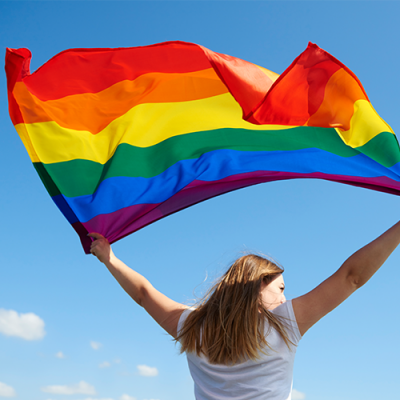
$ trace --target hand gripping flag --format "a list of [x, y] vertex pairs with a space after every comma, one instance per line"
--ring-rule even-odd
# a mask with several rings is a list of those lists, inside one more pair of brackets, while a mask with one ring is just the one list
[[31, 53], [26, 49], [7, 49], [6, 64], [10, 116], [40, 177], [53, 200], [79, 235], [86, 253], [92, 240], [86, 236], [88, 232], [99, 232], [113, 242], [161, 218], [209, 198], [251, 185], [278, 180], [298, 178], [320, 178], [400, 195], [399, 146], [393, 131], [376, 113], [356, 76], [335, 58], [312, 43], [281, 76], [243, 60], [213, 52], [199, 45], [181, 42], [168, 42], [144, 47], [109, 49], [72, 49], [61, 52], [31, 74], [29, 68]]

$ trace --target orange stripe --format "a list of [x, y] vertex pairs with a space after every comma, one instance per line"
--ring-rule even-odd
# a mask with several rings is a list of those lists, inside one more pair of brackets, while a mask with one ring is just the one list
[[333, 74], [327, 83], [325, 90], [323, 101], [318, 109], [309, 119], [305, 125], [310, 126], [326, 126], [327, 121], [330, 127], [338, 128], [346, 131], [350, 129], [350, 122], [354, 113], [354, 105], [357, 100], [368, 100], [362, 88], [354, 77], [348, 73], [345, 69], [341, 68]]
[[229, 92], [212, 68], [205, 70], [187, 73], [151, 73], [143, 75], [132, 81], [125, 81], [119, 82], [98, 93], [89, 93], [67, 96], [61, 99], [45, 101], [40, 100], [30, 93], [23, 82], [16, 83], [13, 92], [18, 103], [25, 123], [33, 123], [54, 121], [62, 127], [77, 130], [84, 130], [95, 134], [101, 131], [114, 120], [123, 115], [137, 105], [148, 103], [171, 103], [198, 100], [222, 94]]

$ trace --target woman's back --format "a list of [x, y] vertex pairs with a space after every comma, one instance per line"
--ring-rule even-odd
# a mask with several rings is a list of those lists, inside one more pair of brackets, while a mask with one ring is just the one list
[[[289, 338], [293, 344], [289, 348], [278, 331], [270, 329], [266, 320], [265, 332], [269, 332], [266, 340], [273, 350], [267, 349], [268, 354], [260, 354], [259, 360], [249, 360], [229, 366], [221, 364], [211, 364], [204, 355], [197, 356], [194, 352], [186, 352], [190, 372], [195, 384], [195, 395], [197, 400], [208, 400], [212, 399], [225, 400], [286, 400], [291, 398], [293, 367], [297, 344], [301, 338], [294, 314], [291, 301], [287, 302], [274, 309], [272, 313], [281, 318]], [[189, 309], [183, 312], [178, 324], [178, 333], [192, 310]]]
[[[296, 345], [302, 336], [317, 322], [334, 309], [371, 278], [400, 243], [400, 221], [379, 237], [350, 256], [334, 274], [308, 293], [278, 306], [283, 300], [284, 283], [277, 278], [282, 272], [278, 267], [269, 272], [271, 266], [259, 261], [262, 270], [255, 269], [246, 262], [258, 260], [255, 256], [238, 259], [232, 266], [201, 305], [190, 313], [184, 305], [174, 301], [155, 289], [147, 279], [127, 266], [113, 254], [107, 239], [97, 233], [89, 234], [94, 240], [91, 246], [91, 253], [104, 263], [128, 294], [152, 316], [168, 333], [182, 344], [181, 349], [188, 354], [189, 366], [195, 382], [195, 393], [198, 400], [224, 399], [237, 400], [286, 400], [290, 398], [293, 362]], [[267, 348], [270, 355], [265, 357], [259, 353]], [[239, 273], [235, 275], [240, 278], [235, 280], [232, 274], [235, 270]], [[276, 308], [269, 307], [270, 302], [275, 302]], [[205, 353], [211, 362], [201, 355]], [[283, 320], [290, 324], [286, 327]]]

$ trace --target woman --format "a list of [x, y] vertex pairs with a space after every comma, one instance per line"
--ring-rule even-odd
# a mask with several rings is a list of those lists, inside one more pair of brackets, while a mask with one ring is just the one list
[[128, 267], [114, 255], [107, 240], [97, 232], [88, 235], [94, 239], [90, 252], [104, 263], [126, 292], [141, 306], [172, 336], [180, 342], [187, 355], [190, 371], [195, 383], [195, 395], [197, 400], [228, 399], [247, 400], [254, 399], [289, 400], [291, 396], [292, 370], [297, 343], [310, 327], [335, 308], [368, 281], [400, 243], [400, 221], [379, 237], [349, 257], [335, 273], [309, 293], [287, 302], [284, 296], [283, 270], [270, 261], [254, 255], [244, 256], [236, 261], [195, 310], [191, 309], [170, 299], [158, 291], [142, 276]]

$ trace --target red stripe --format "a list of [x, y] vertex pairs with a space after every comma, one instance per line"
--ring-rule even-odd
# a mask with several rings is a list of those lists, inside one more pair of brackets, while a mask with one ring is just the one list
[[248, 120], [254, 123], [263, 124], [269, 123], [289, 125], [304, 125], [313, 113], [317, 111], [323, 100], [326, 84], [332, 75], [342, 67], [332, 60], [330, 55], [315, 45], [309, 44], [306, 50], [298, 57], [292, 63], [277, 80], [259, 108], [255, 110]]
[[128, 48], [110, 49], [71, 49], [63, 51], [52, 58], [35, 72], [24, 79], [29, 91], [42, 100], [52, 100], [75, 94], [94, 93], [101, 91], [122, 80], [133, 80], [143, 74], [150, 72], [162, 72], [171, 73], [190, 72], [210, 68], [210, 64], [201, 47], [195, 44], [180, 42], [168, 42], [149, 46]]
[[19, 49], [13, 49], [7, 48], [6, 51], [5, 64], [6, 62], [5, 68], [7, 79], [7, 87], [9, 91], [13, 90], [15, 83], [20, 81], [24, 78], [30, 73], [29, 70], [31, 58], [32, 57], [31, 52], [27, 49], [23, 48]]
[[243, 109], [243, 118], [252, 113], [252, 111], [259, 107], [265, 96], [272, 86], [273, 81], [255, 65], [244, 60], [226, 55], [213, 52], [208, 49], [203, 47], [205, 53], [209, 59], [212, 66], [224, 84], [228, 87], [230, 92]]
[[31, 57], [31, 52], [27, 49], [24, 48], [15, 50], [7, 48], [5, 60], [6, 61], [5, 68], [7, 80], [7, 85], [10, 117], [14, 125], [24, 122], [21, 112], [12, 92], [16, 83], [21, 81], [25, 76], [29, 75], [29, 68]]
[[[53, 100], [76, 94], [91, 93], [97, 93], [123, 80], [133, 80], [141, 75], [152, 72], [175, 73], [182, 73], [202, 70], [213, 67], [223, 82], [230, 87], [232, 93], [238, 102], [244, 104], [244, 113], [247, 114], [260, 104], [272, 84], [272, 80], [255, 65], [243, 60], [223, 54], [215, 53], [201, 46], [195, 44], [182, 42], [167, 42], [150, 46], [129, 48], [111, 49], [70, 49], [56, 55], [30, 76], [28, 68], [23, 81], [29, 91], [41, 100]], [[20, 49], [15, 52], [25, 53], [26, 60], [30, 61], [31, 56], [28, 49]], [[14, 66], [9, 65], [10, 72]]]

